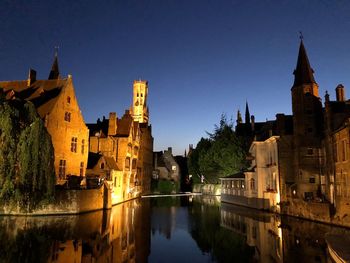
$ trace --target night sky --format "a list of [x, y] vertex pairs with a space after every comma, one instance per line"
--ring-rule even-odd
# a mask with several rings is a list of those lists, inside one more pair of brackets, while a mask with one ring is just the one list
[[61, 75], [72, 74], [80, 106], [86, 122], [95, 122], [97, 118], [115, 111], [121, 117], [132, 101], [132, 84], [135, 79], [149, 80], [149, 98], [150, 116], [155, 142], [155, 150], [162, 150], [172, 145], [176, 154], [182, 154], [190, 143], [196, 144], [200, 138], [210, 132], [219, 121], [222, 113], [236, 120], [236, 113], [239, 108], [244, 116], [245, 103], [248, 99], [251, 114], [255, 115], [257, 122], [274, 119], [276, 113], [291, 114], [291, 102], [290, 89], [293, 83], [293, 73], [296, 63], [299, 44], [299, 31], [303, 32], [305, 46], [319, 86], [322, 100], [326, 89], [334, 100], [336, 84], [342, 83], [345, 87], [350, 86], [350, 1], [311, 0], [307, 1], [285, 0], [271, 1], [175, 0], [71, 1], [36, 1], [0, 0], [0, 80], [13, 80], [26, 79], [30, 67], [37, 70], [39, 79], [47, 79], [53, 59], [55, 45], [59, 46], [59, 62]]

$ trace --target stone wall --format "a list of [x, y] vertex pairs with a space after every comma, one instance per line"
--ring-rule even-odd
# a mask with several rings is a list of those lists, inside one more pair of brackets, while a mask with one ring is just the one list
[[29, 213], [27, 213], [17, 207], [4, 206], [0, 208], [0, 214], [27, 215], [43, 215], [66, 214], [78, 214], [86, 212], [94, 211], [102, 209], [109, 209], [112, 207], [111, 196], [111, 192], [109, 188], [105, 185], [104, 185], [97, 189], [75, 190], [56, 190], [55, 196], [55, 200], [53, 203], [46, 205], [42, 205]]
[[208, 195], [221, 195], [221, 184], [194, 184], [193, 188], [193, 192], [196, 193], [200, 193]]
[[328, 203], [308, 202], [303, 201], [305, 200], [295, 199], [289, 199], [288, 203], [283, 204], [281, 208], [281, 212], [282, 214], [294, 216], [312, 220], [328, 223], [331, 223], [331, 220], [329, 204]]

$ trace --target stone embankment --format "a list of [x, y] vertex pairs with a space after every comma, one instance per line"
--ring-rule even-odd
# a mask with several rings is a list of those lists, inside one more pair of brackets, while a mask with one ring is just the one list
[[110, 189], [109, 189], [106, 184], [96, 189], [72, 190], [64, 189], [60, 189], [56, 190], [55, 194], [55, 198], [52, 203], [39, 205], [34, 210], [28, 211], [24, 208], [17, 207], [11, 206], [4, 206], [0, 208], [0, 214], [13, 215], [47, 215], [70, 214], [77, 214], [104, 209], [110, 209], [112, 206]]
[[201, 193], [205, 195], [221, 195], [221, 184], [194, 184], [193, 189], [193, 193]]

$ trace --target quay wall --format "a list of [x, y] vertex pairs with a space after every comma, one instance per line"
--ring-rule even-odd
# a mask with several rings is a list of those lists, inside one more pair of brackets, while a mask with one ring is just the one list
[[34, 209], [30, 211], [27, 211], [16, 206], [2, 206], [0, 209], [0, 214], [13, 215], [47, 215], [70, 214], [78, 214], [93, 211], [104, 209], [109, 209], [112, 207], [111, 196], [111, 191], [106, 184], [96, 189], [72, 190], [64, 189], [60, 189], [56, 190], [55, 194], [55, 198], [53, 202], [48, 204], [43, 204], [39, 205]]
[[221, 195], [221, 184], [194, 184], [193, 187], [193, 193], [201, 193], [205, 195]]

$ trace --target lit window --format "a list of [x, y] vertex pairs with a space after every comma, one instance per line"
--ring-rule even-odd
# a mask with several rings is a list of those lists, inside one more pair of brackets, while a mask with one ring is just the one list
[[66, 169], [66, 160], [60, 160], [59, 165], [59, 178], [61, 179], [65, 179]]
[[76, 154], [77, 150], [77, 138], [76, 137], [72, 137], [71, 142], [71, 152], [75, 152]]
[[71, 113], [69, 112], [65, 112], [65, 115], [64, 120], [68, 122], [72, 121], [71, 120]]

